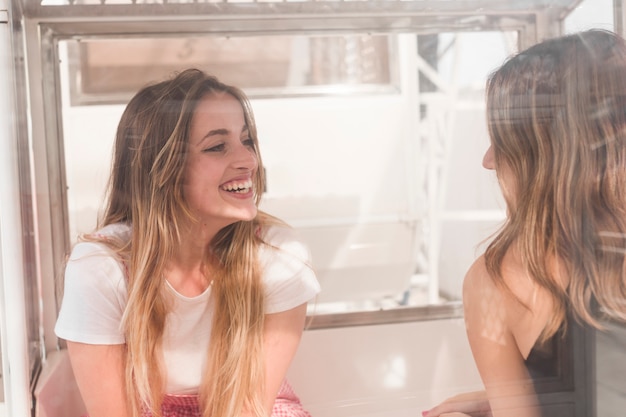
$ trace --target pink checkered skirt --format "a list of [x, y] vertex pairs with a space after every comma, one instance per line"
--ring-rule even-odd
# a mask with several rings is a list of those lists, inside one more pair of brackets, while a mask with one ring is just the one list
[[[281, 386], [275, 402], [271, 416], [274, 417], [312, 417], [302, 406], [300, 400], [289, 383], [285, 380]], [[201, 417], [197, 395], [166, 395], [162, 405], [162, 413], [163, 417]], [[150, 412], [144, 412], [141, 417], [152, 417]]]

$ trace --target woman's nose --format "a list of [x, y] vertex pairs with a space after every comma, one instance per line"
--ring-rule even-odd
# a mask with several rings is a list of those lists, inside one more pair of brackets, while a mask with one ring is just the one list
[[252, 170], [257, 168], [258, 164], [258, 159], [256, 154], [254, 150], [250, 147], [243, 144], [237, 147], [234, 163], [236, 168], [239, 168]]
[[493, 148], [494, 147], [490, 146], [489, 147], [485, 153], [483, 159], [482, 164], [485, 169], [491, 170], [495, 170], [495, 157], [494, 153]]

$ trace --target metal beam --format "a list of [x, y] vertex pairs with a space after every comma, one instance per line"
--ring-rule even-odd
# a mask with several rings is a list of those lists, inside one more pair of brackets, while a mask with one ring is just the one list
[[10, 6], [7, 0], [0, 0], [0, 91], [4, 92], [0, 96], [0, 194], [2, 198], [0, 210], [0, 323], [3, 373], [5, 388], [5, 399], [9, 416], [30, 416], [29, 363], [25, 291], [26, 278], [24, 272], [25, 259], [23, 250], [24, 242], [21, 208], [22, 198], [20, 184], [16, 123], [17, 119], [13, 47]]

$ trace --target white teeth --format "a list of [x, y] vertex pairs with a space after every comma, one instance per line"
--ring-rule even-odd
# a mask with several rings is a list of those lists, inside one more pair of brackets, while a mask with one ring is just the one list
[[234, 182], [224, 185], [222, 188], [227, 191], [241, 193], [247, 193], [252, 186], [252, 181], [250, 180], [246, 180], [248, 181], [240, 182]]

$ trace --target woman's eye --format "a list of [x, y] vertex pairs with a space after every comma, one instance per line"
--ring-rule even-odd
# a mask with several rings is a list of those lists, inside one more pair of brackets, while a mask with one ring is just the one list
[[204, 149], [203, 152], [221, 152], [225, 149], [225, 145], [223, 144], [218, 144], [220, 145], [216, 145], [209, 148]]
[[255, 145], [253, 139], [249, 138], [248, 139], [244, 139], [242, 142], [245, 146], [249, 147], [254, 148]]

